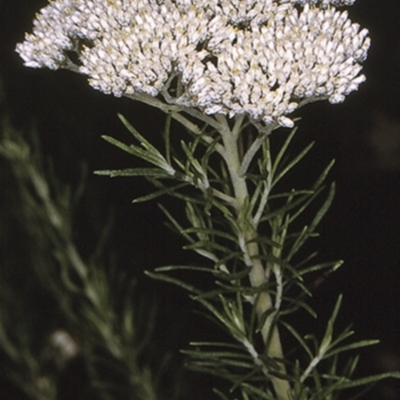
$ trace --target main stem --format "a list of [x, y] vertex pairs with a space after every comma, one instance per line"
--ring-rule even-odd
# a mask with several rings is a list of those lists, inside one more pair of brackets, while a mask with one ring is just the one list
[[[219, 121], [221, 124], [221, 134], [224, 146], [224, 156], [230, 176], [234, 191], [236, 203], [236, 211], [238, 216], [245, 205], [249, 195], [246, 181], [244, 177], [239, 174], [240, 166], [241, 165], [238, 146], [238, 140], [239, 134], [231, 130], [224, 117], [220, 117]], [[267, 279], [263, 265], [259, 257], [259, 248], [257, 242], [253, 240], [257, 234], [251, 220], [244, 224], [239, 221], [242, 236], [244, 240], [244, 246], [245, 260], [247, 265], [250, 269], [249, 278], [252, 287], [258, 287], [265, 283]], [[266, 346], [265, 351], [267, 356], [276, 359], [278, 362], [283, 359], [283, 353], [278, 328], [273, 322], [274, 314], [273, 312], [266, 320], [261, 330], [262, 337]], [[275, 376], [271, 375], [269, 377], [272, 383], [278, 400], [289, 400], [290, 386], [288, 382]], [[261, 292], [255, 305], [257, 317], [260, 320], [265, 312], [273, 308], [273, 303], [270, 294], [265, 291]], [[284, 364], [282, 364], [279, 372], [286, 373]]]

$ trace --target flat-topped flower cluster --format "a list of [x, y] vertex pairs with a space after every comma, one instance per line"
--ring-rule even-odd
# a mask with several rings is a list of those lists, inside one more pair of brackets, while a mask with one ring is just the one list
[[[274, 123], [289, 127], [294, 124], [287, 116], [304, 103], [326, 98], [332, 103], [342, 102], [347, 94], [355, 90], [366, 79], [360, 72], [370, 44], [367, 30], [350, 21], [346, 11], [338, 11], [335, 7], [352, 4], [354, 0], [132, 0], [54, 0], [37, 14], [32, 34], [27, 34], [24, 42], [17, 45], [17, 51], [28, 66], [36, 68], [45, 67], [52, 69], [67, 68], [88, 75], [90, 85], [104, 93], [122, 96], [148, 95], [153, 97], [162, 96], [165, 102], [186, 107], [194, 107], [207, 114], [221, 114], [231, 116], [245, 114], [268, 125]], [[71, 52], [78, 53], [78, 60], [71, 56]]]

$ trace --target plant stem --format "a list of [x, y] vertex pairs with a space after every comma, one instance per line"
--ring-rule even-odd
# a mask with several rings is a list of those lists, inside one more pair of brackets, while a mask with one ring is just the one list
[[[221, 126], [220, 133], [222, 137], [224, 148], [224, 158], [228, 169], [234, 192], [236, 203], [236, 212], [238, 216], [245, 206], [249, 196], [246, 180], [239, 172], [241, 165], [238, 146], [238, 136], [233, 134], [224, 116], [216, 116]], [[266, 282], [267, 278], [264, 267], [259, 257], [259, 251], [258, 244], [252, 239], [256, 238], [257, 232], [252, 220], [250, 221], [238, 221], [240, 229], [239, 237], [246, 264], [251, 269], [249, 275], [250, 282], [252, 287], [258, 287]], [[283, 353], [277, 326], [273, 324], [275, 313], [271, 313], [260, 330], [265, 344], [265, 352], [268, 357], [273, 358], [279, 362], [283, 359]], [[289, 400], [290, 385], [287, 381], [271, 375], [269, 375], [275, 391], [278, 400]], [[273, 303], [270, 294], [266, 291], [261, 292], [255, 305], [258, 319], [260, 320], [265, 312], [273, 308]], [[279, 372], [286, 373], [283, 363]]]

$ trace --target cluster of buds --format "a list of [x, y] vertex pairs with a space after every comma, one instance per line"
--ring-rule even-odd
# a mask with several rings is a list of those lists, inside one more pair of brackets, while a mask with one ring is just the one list
[[346, 11], [336, 10], [340, 6], [351, 5], [355, 0], [53, 0], [35, 17], [33, 33], [26, 35], [24, 42], [17, 45], [17, 50], [27, 66], [37, 68], [46, 67], [52, 69], [67, 68], [87, 75], [89, 84], [102, 92], [116, 96], [144, 95], [161, 98], [167, 103], [199, 109], [207, 115], [220, 114], [231, 117], [244, 114], [267, 125], [276, 123], [290, 128], [294, 123], [288, 116], [300, 106], [311, 101], [327, 99], [332, 103], [340, 103], [366, 79], [360, 74], [370, 43], [367, 30], [350, 21]]

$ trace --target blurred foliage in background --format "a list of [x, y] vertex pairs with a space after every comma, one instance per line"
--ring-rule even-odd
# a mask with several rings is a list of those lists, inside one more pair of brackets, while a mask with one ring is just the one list
[[[122, 268], [117, 256], [107, 243], [111, 227], [110, 218], [103, 218], [97, 224], [102, 230], [94, 230], [79, 208], [85, 201], [85, 183], [83, 166], [79, 186], [63, 182], [56, 176], [54, 161], [41, 151], [39, 134], [33, 130], [22, 133], [11, 126], [3, 108], [0, 141], [0, 222], [0, 346], [2, 399], [127, 399], [148, 400], [181, 398], [185, 385], [176, 381], [181, 374], [160, 339], [155, 337], [156, 313], [155, 297], [137, 289], [136, 275], [140, 269]], [[93, 236], [87, 243], [85, 239], [88, 235]], [[139, 264], [141, 260], [135, 259], [132, 264]]]

